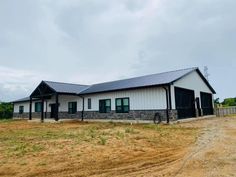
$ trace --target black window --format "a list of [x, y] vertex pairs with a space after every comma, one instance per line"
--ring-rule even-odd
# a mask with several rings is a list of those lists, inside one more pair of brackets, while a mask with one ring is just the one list
[[77, 111], [77, 102], [69, 102], [68, 105], [68, 113], [71, 114], [75, 114]]
[[91, 109], [91, 98], [88, 98], [88, 109]]
[[119, 113], [128, 113], [130, 109], [129, 98], [117, 98], [116, 101], [116, 112]]
[[111, 100], [109, 99], [105, 99], [107, 100], [99, 100], [99, 112], [102, 113], [107, 113], [111, 112]]
[[19, 114], [23, 114], [24, 112], [24, 106], [19, 106]]
[[35, 112], [41, 112], [41, 108], [42, 104], [41, 102], [36, 102], [35, 105]]

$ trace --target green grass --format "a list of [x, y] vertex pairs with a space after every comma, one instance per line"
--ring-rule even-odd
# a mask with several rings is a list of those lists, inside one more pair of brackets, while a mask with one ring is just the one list
[[13, 122], [15, 120], [11, 119], [0, 118], [0, 123], [6, 123]]
[[125, 134], [123, 132], [117, 131], [116, 134], [116, 138], [119, 139], [124, 139], [125, 138]]
[[98, 144], [102, 145], [106, 145], [107, 141], [107, 138], [103, 136], [101, 136], [100, 135]]
[[[28, 155], [32, 155], [37, 154], [43, 151], [48, 151], [48, 146], [50, 146], [52, 150], [57, 149], [66, 149], [68, 146], [68, 142], [72, 149], [76, 146], [85, 143], [93, 145], [107, 145], [109, 141], [111, 142], [117, 140], [126, 142], [129, 138], [132, 141], [143, 139], [150, 142], [158, 142], [162, 139], [170, 138], [177, 133], [180, 133], [188, 135], [193, 129], [183, 128], [178, 125], [171, 125], [167, 126], [150, 124], [144, 124], [134, 125], [110, 122], [108, 123], [96, 123], [78, 124], [78, 126], [74, 123], [72, 127], [66, 127], [65, 123], [57, 124], [46, 124], [48, 123], [40, 124], [36, 123], [32, 124], [24, 121], [8, 120], [0, 120], [0, 147], [3, 147], [4, 151], [0, 152], [8, 156], [21, 157]], [[145, 137], [139, 132], [146, 131], [146, 130], [155, 131], [158, 138], [149, 136]], [[19, 128], [18, 125], [22, 125], [20, 124], [24, 124], [23, 128]], [[5, 128], [2, 131], [1, 128]], [[64, 143], [59, 143], [62, 141]]]
[[134, 128], [132, 127], [128, 127], [125, 129], [125, 133], [130, 133], [131, 134], [135, 133], [134, 130]]
[[145, 129], [149, 129], [151, 130], [160, 131], [161, 130], [160, 125], [152, 124], [145, 124], [147, 125], [143, 125], [144, 130]]
[[22, 141], [19, 141], [14, 140], [10, 141], [7, 141], [5, 145], [7, 145], [9, 147], [6, 152], [8, 156], [12, 156], [21, 157], [27, 154], [32, 154], [40, 152], [44, 150], [44, 147], [41, 145], [34, 144]]

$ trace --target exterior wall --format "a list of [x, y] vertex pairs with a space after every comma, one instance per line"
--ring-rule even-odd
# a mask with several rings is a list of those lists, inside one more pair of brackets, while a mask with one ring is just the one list
[[[77, 111], [82, 111], [82, 98], [81, 98], [78, 96], [74, 96], [60, 95], [59, 98], [59, 112], [68, 112], [68, 102], [77, 102]], [[29, 100], [28, 102], [14, 103], [14, 113], [18, 113], [19, 111], [19, 106], [24, 106], [24, 113], [29, 113]], [[50, 104], [54, 104], [56, 102], [55, 100], [55, 96], [49, 100], [45, 100], [44, 103], [44, 112], [46, 112], [46, 109], [50, 114], [51, 110]], [[35, 110], [35, 104], [36, 102], [40, 102], [40, 100], [38, 101], [33, 101], [32, 104], [32, 111], [34, 114]]]
[[[128, 113], [117, 113], [114, 111], [109, 112], [111, 113], [99, 113], [98, 111], [94, 111], [84, 112], [84, 120], [89, 119], [94, 119], [94, 120], [98, 119], [117, 120], [124, 120], [149, 121], [154, 121], [155, 114], [158, 113], [159, 113], [160, 116], [162, 121], [166, 121], [167, 119], [167, 115], [166, 110], [137, 110], [135, 111], [131, 111]], [[59, 119], [81, 119], [82, 117], [82, 112], [78, 112], [75, 114], [68, 114], [68, 112], [59, 112]], [[21, 114], [17, 113], [14, 113], [13, 117], [15, 118], [28, 119], [29, 117], [29, 113], [25, 113]], [[177, 111], [175, 110], [170, 110], [169, 112], [170, 120], [172, 121], [176, 120], [177, 116]], [[35, 118], [39, 118], [41, 117], [41, 113], [32, 113], [32, 117]], [[47, 117], [49, 118], [50, 117], [50, 113], [47, 113]]]
[[[13, 113], [13, 118], [17, 118], [28, 119], [29, 117], [29, 112], [21, 114], [17, 113]], [[32, 113], [32, 117], [35, 118], [40, 118], [41, 117], [41, 113], [34, 113], [36, 112]]]
[[[78, 96], [74, 96], [60, 95], [59, 97], [59, 101], [60, 105], [59, 108], [59, 112], [68, 112], [68, 102], [77, 102], [77, 111], [82, 111], [83, 107], [83, 102], [82, 98]], [[53, 99], [55, 100], [55, 98]], [[55, 101], [53, 102], [55, 103]]]
[[[29, 113], [29, 102], [21, 102], [19, 103], [14, 103], [14, 113], [19, 113], [19, 106], [24, 106], [24, 113]], [[35, 107], [34, 109], [35, 101], [33, 101], [32, 104], [32, 112], [36, 112], [34, 111]]]
[[[109, 112], [111, 113], [100, 113], [97, 111], [93, 111], [85, 112], [84, 115], [84, 119], [101, 119], [118, 120], [142, 120], [153, 121], [156, 113], [159, 113], [162, 121], [166, 121], [167, 119], [167, 114], [166, 110], [138, 110], [132, 111], [132, 110], [128, 113], [117, 113], [114, 111]], [[175, 110], [171, 110], [170, 112], [169, 110], [170, 120], [176, 120], [177, 115], [177, 111]]]
[[[153, 120], [155, 113], [159, 112], [163, 120], [166, 120], [166, 94], [164, 89], [159, 87], [155, 87], [151, 88], [147, 88], [131, 90], [96, 94], [87, 95], [83, 96], [84, 98], [84, 106], [85, 110], [84, 114], [84, 118], [95, 119], [128, 119], [149, 120]], [[80, 96], [71, 96], [59, 95], [59, 118], [82, 118], [83, 100]], [[115, 98], [123, 98], [127, 96], [130, 100], [130, 113], [116, 113], [115, 102]], [[14, 104], [14, 117], [22, 117], [27, 118], [29, 114], [29, 101], [24, 103], [18, 103]], [[111, 113], [99, 113], [99, 99], [111, 99]], [[49, 105], [55, 103], [55, 97], [53, 97], [49, 100], [45, 100], [44, 107], [44, 113], [47, 109], [47, 117], [50, 117], [51, 107]], [[68, 102], [73, 102], [73, 101], [77, 102], [77, 114], [68, 114]], [[35, 100], [32, 105], [32, 118], [40, 118], [41, 113], [35, 113]], [[18, 114], [19, 110], [19, 106], [24, 106], [24, 114], [20, 115]], [[91, 108], [93, 109], [88, 109], [88, 98], [91, 98]], [[174, 118], [175, 114], [172, 114]]]
[[60, 120], [61, 119], [78, 119], [82, 118], [82, 112], [78, 112], [75, 114], [69, 114], [67, 110], [66, 112], [59, 112], [59, 116], [58, 114]]
[[[98, 111], [99, 109], [99, 100], [104, 99], [111, 99], [111, 110], [115, 111], [115, 99], [118, 98], [122, 98], [129, 97], [130, 101], [130, 110], [161, 110], [166, 109], [166, 94], [164, 89], [159, 87], [152, 87], [154, 88], [134, 89], [136, 90], [119, 91], [106, 93], [94, 94], [84, 96], [85, 100], [85, 111]], [[91, 98], [91, 105], [92, 109], [88, 109], [88, 98]]]
[[[195, 94], [195, 98], [199, 97], [200, 101], [200, 106], [201, 104], [201, 99], [200, 92], [202, 92], [209, 93], [213, 95], [212, 91], [211, 91], [199, 75], [196, 71], [195, 71], [177, 81], [172, 85], [171, 84], [171, 89], [172, 107], [174, 109], [176, 109], [175, 100], [175, 94], [174, 87], [179, 87], [187, 89], [194, 90]], [[214, 108], [214, 103], [213, 106]]]

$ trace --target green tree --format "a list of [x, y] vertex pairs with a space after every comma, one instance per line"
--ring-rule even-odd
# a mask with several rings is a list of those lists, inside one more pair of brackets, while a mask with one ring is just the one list
[[214, 101], [215, 104], [220, 104], [219, 98], [216, 98]]
[[223, 106], [236, 106], [236, 98], [228, 98], [224, 99], [224, 101], [222, 103]]
[[13, 104], [11, 103], [0, 103], [0, 119], [8, 119], [13, 117]]

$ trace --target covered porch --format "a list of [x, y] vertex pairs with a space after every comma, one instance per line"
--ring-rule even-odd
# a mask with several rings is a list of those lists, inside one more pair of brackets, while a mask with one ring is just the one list
[[[45, 117], [46, 118], [54, 118], [56, 122], [57, 121], [59, 120], [58, 114], [59, 110], [59, 93], [55, 90], [48, 86], [43, 80], [39, 85], [33, 92], [30, 96], [29, 114], [29, 120], [32, 120], [32, 105], [33, 99], [38, 99], [41, 104], [40, 109], [41, 117], [41, 121], [43, 122]], [[48, 104], [47, 100], [54, 98], [55, 96], [55, 102], [54, 104], [50, 104], [51, 107], [50, 114], [51, 112], [50, 117], [48, 117]]]
[[34, 116], [32, 109], [33, 103], [36, 98], [38, 100], [37, 105], [37, 106], [35, 104], [35, 110], [36, 108], [38, 109], [34, 111], [38, 113], [37, 114], [37, 117], [40, 117], [41, 121], [42, 122], [44, 122], [44, 119], [53, 119], [56, 121], [58, 121], [60, 117], [59, 116], [59, 109], [60, 105], [59, 100], [60, 96], [62, 96], [61, 99], [63, 99], [62, 97], [66, 95], [67, 96], [79, 96], [75, 93], [72, 93], [66, 92], [63, 90], [63, 86], [62, 84], [45, 81], [42, 81], [39, 85], [33, 92], [30, 96], [29, 111], [29, 120], [33, 120], [31, 119], [35, 117]]

